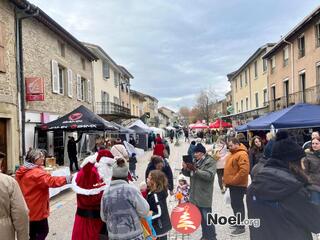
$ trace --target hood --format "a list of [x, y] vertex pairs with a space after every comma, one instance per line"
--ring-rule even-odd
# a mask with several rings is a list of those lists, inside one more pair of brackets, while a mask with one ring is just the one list
[[283, 199], [287, 197], [291, 194], [296, 192], [304, 186], [304, 184], [295, 178], [295, 176], [291, 174], [288, 170], [280, 168], [270, 167], [266, 166], [257, 174], [252, 183], [249, 187], [249, 191], [254, 195], [260, 199], [270, 201], [279, 200]]
[[241, 143], [238, 149], [237, 150], [233, 150], [231, 151], [230, 149], [230, 152], [234, 154], [234, 153], [242, 151], [245, 151], [247, 154], [247, 150], [246, 146]]
[[33, 169], [29, 168], [28, 168], [24, 166], [22, 166], [16, 171], [15, 176], [15, 177], [17, 181], [21, 180], [25, 173], [26, 173], [31, 170]]

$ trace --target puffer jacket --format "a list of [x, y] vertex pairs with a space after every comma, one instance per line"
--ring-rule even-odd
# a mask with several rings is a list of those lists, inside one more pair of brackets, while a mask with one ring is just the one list
[[29, 214], [30, 221], [39, 221], [44, 219], [49, 216], [49, 188], [61, 187], [67, 183], [66, 177], [58, 177], [52, 176], [41, 167], [30, 163], [28, 167], [22, 166], [17, 170], [16, 175], [16, 179], [20, 187], [28, 207], [30, 211]]
[[207, 153], [204, 158], [196, 162], [195, 165], [198, 169], [194, 172], [191, 172], [182, 168], [182, 174], [190, 177], [190, 202], [194, 204], [199, 207], [212, 207], [212, 202], [213, 188], [214, 178], [216, 171], [216, 161], [210, 156]]
[[310, 183], [314, 185], [315, 190], [319, 191], [320, 192], [320, 156], [319, 152], [308, 152], [307, 151], [306, 156], [303, 161], [305, 167], [305, 171], [307, 175], [308, 175], [310, 179]]
[[108, 236], [110, 240], [122, 240], [143, 239], [143, 230], [142, 230], [139, 218], [148, 216], [149, 210], [149, 205], [136, 187], [130, 184], [123, 180], [113, 180], [110, 185], [110, 188], [104, 192], [101, 203], [101, 219], [106, 223], [108, 232]]
[[[320, 205], [311, 203], [309, 190], [304, 183], [299, 180], [287, 169], [266, 164], [253, 180], [247, 190], [247, 195], [248, 219], [260, 219], [260, 226], [254, 227], [250, 227], [250, 240], [282, 240], [286, 239], [295, 240], [312, 240], [312, 233], [320, 233]], [[275, 160], [269, 159], [268, 162]]]
[[0, 231], [1, 239], [11, 240], [15, 240], [15, 234], [18, 240], [25, 240], [29, 239], [29, 228], [28, 209], [20, 189], [18, 183], [11, 177], [4, 174], [0, 173]]
[[225, 165], [224, 172], [223, 180], [226, 185], [229, 186], [236, 186], [247, 187], [248, 183], [248, 178], [250, 167], [249, 158], [247, 152], [247, 148], [242, 144], [240, 144], [240, 147], [235, 151], [231, 151], [231, 156], [230, 154], [228, 158]]

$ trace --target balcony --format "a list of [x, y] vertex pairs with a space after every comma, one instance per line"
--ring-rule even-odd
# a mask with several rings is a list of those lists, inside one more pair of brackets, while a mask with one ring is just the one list
[[115, 103], [109, 102], [96, 102], [95, 112], [100, 115], [117, 115], [122, 116], [120, 115], [130, 116], [130, 109]]
[[303, 91], [296, 92], [287, 96], [283, 96], [267, 102], [267, 105], [269, 105], [269, 111], [276, 111], [290, 106], [299, 103], [301, 103], [320, 104], [320, 85], [319, 85], [309, 88], [308, 88]]

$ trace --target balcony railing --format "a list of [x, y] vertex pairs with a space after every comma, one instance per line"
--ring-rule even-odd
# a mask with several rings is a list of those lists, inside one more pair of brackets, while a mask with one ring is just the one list
[[305, 89], [304, 91], [299, 91], [294, 93], [287, 96], [283, 96], [279, 98], [270, 101], [266, 103], [269, 107], [269, 111], [274, 111], [279, 110], [298, 103], [303, 103], [320, 104], [320, 85], [318, 85], [313, 87]]
[[99, 114], [103, 114], [101, 115], [108, 114], [117, 114], [126, 115], [130, 115], [130, 109], [125, 107], [118, 104], [117, 104], [110, 102], [96, 102], [96, 113]]

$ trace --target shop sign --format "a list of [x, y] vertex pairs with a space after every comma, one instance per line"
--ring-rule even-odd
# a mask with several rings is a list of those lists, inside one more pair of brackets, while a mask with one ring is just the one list
[[27, 77], [26, 79], [25, 77], [26, 93], [26, 100], [29, 101], [44, 101], [44, 79], [39, 77]]

